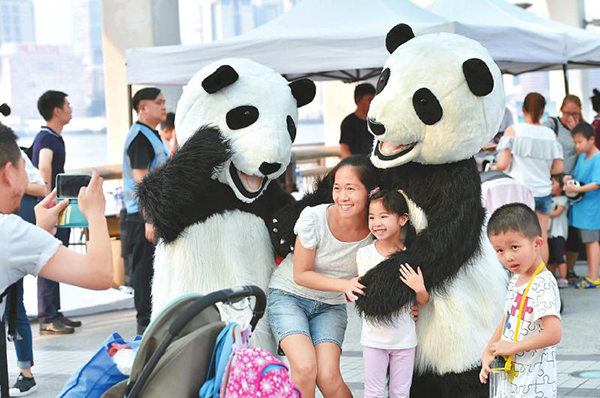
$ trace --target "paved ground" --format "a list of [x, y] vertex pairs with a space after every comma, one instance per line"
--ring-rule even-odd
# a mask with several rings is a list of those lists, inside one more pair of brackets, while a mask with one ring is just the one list
[[[562, 289], [561, 293], [565, 308], [563, 315], [563, 340], [557, 348], [559, 373], [559, 397], [600, 397], [600, 339], [597, 335], [600, 331], [600, 290], [578, 291], [574, 289]], [[33, 369], [40, 390], [30, 396], [37, 398], [55, 397], [72, 373], [90, 357], [111, 332], [118, 331], [125, 337], [132, 338], [135, 333], [134, 311], [118, 311], [79, 318], [84, 324], [75, 334], [67, 336], [39, 336], [37, 323], [32, 324], [34, 335], [34, 348], [36, 364]], [[362, 360], [359, 341], [360, 333], [360, 321], [353, 308], [349, 308], [350, 320], [342, 360], [342, 371], [345, 379], [356, 397], [363, 397], [362, 372]], [[8, 353], [12, 384], [16, 375], [15, 356], [11, 346]], [[578, 265], [576, 273], [585, 275], [585, 267]], [[597, 378], [592, 378], [594, 370]]]

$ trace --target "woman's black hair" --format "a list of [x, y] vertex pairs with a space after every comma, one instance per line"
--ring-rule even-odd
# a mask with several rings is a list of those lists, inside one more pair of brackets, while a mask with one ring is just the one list
[[600, 91], [595, 88], [593, 90], [593, 95], [591, 98], [592, 106], [595, 112], [600, 112]]
[[[404, 196], [398, 190], [382, 190], [369, 196], [367, 206], [369, 206], [372, 201], [380, 200], [383, 206], [388, 212], [396, 214], [400, 216], [409, 213], [408, 204]], [[409, 245], [416, 236], [416, 232], [409, 220], [402, 228], [406, 233], [404, 240], [405, 245]]]
[[368, 156], [364, 155], [352, 155], [341, 160], [328, 174], [325, 178], [330, 179], [329, 184], [333, 187], [337, 171], [344, 167], [349, 166], [353, 167], [357, 172], [359, 179], [369, 193], [375, 187], [379, 186], [379, 177], [378, 172], [371, 162]]

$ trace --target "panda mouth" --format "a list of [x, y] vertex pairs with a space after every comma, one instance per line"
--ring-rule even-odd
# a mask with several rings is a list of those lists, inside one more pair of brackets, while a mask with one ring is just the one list
[[262, 177], [251, 175], [249, 175], [238, 170], [232, 162], [230, 164], [229, 171], [233, 181], [236, 187], [241, 194], [247, 198], [252, 199], [257, 197], [262, 191], [266, 185], [267, 181], [267, 177]]
[[379, 141], [375, 148], [375, 155], [381, 160], [387, 161], [396, 159], [409, 153], [414, 147], [416, 143], [407, 144], [403, 144], [395, 146], [383, 141]]

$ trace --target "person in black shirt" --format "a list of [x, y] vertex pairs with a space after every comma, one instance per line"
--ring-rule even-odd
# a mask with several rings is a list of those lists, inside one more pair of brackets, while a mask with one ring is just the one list
[[371, 102], [375, 95], [375, 87], [367, 82], [356, 86], [354, 93], [354, 97], [357, 107], [355, 111], [349, 115], [342, 121], [340, 142], [341, 154], [342, 158], [358, 154], [369, 154], [372, 150], [374, 136], [367, 130], [367, 116]]
[[152, 87], [148, 87], [139, 91], [134, 95], [132, 103], [134, 108], [138, 115], [138, 120], [131, 127], [126, 139], [123, 161], [123, 177], [125, 202], [127, 213], [125, 224], [126, 228], [124, 247], [124, 252], [133, 270], [132, 281], [134, 292], [134, 302], [137, 313], [136, 317], [138, 334], [142, 334], [150, 321], [151, 311], [151, 283], [153, 275], [153, 262], [155, 237], [153, 224], [144, 218], [139, 206], [136, 195], [137, 186], [150, 171], [159, 167], [165, 163], [168, 157], [168, 152], [157, 130], [158, 125], [165, 122], [167, 114], [165, 104], [165, 100], [159, 89]]

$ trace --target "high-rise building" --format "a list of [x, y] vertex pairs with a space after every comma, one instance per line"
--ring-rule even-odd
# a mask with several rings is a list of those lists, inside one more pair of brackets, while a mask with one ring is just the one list
[[33, 0], [0, 0], [0, 45], [4, 43], [31, 43], [35, 42], [35, 24]]
[[240, 35], [277, 17], [296, 4], [297, 0], [179, 0], [181, 35], [182, 44], [196, 44], [210, 42]]
[[101, 0], [78, 0], [72, 2], [72, 15], [73, 37], [77, 39], [73, 41], [73, 50], [75, 55], [82, 59], [84, 71], [84, 85], [83, 89], [86, 93], [86, 104], [89, 116], [101, 116], [105, 113], [104, 90], [104, 78], [102, 44], [102, 7]]

